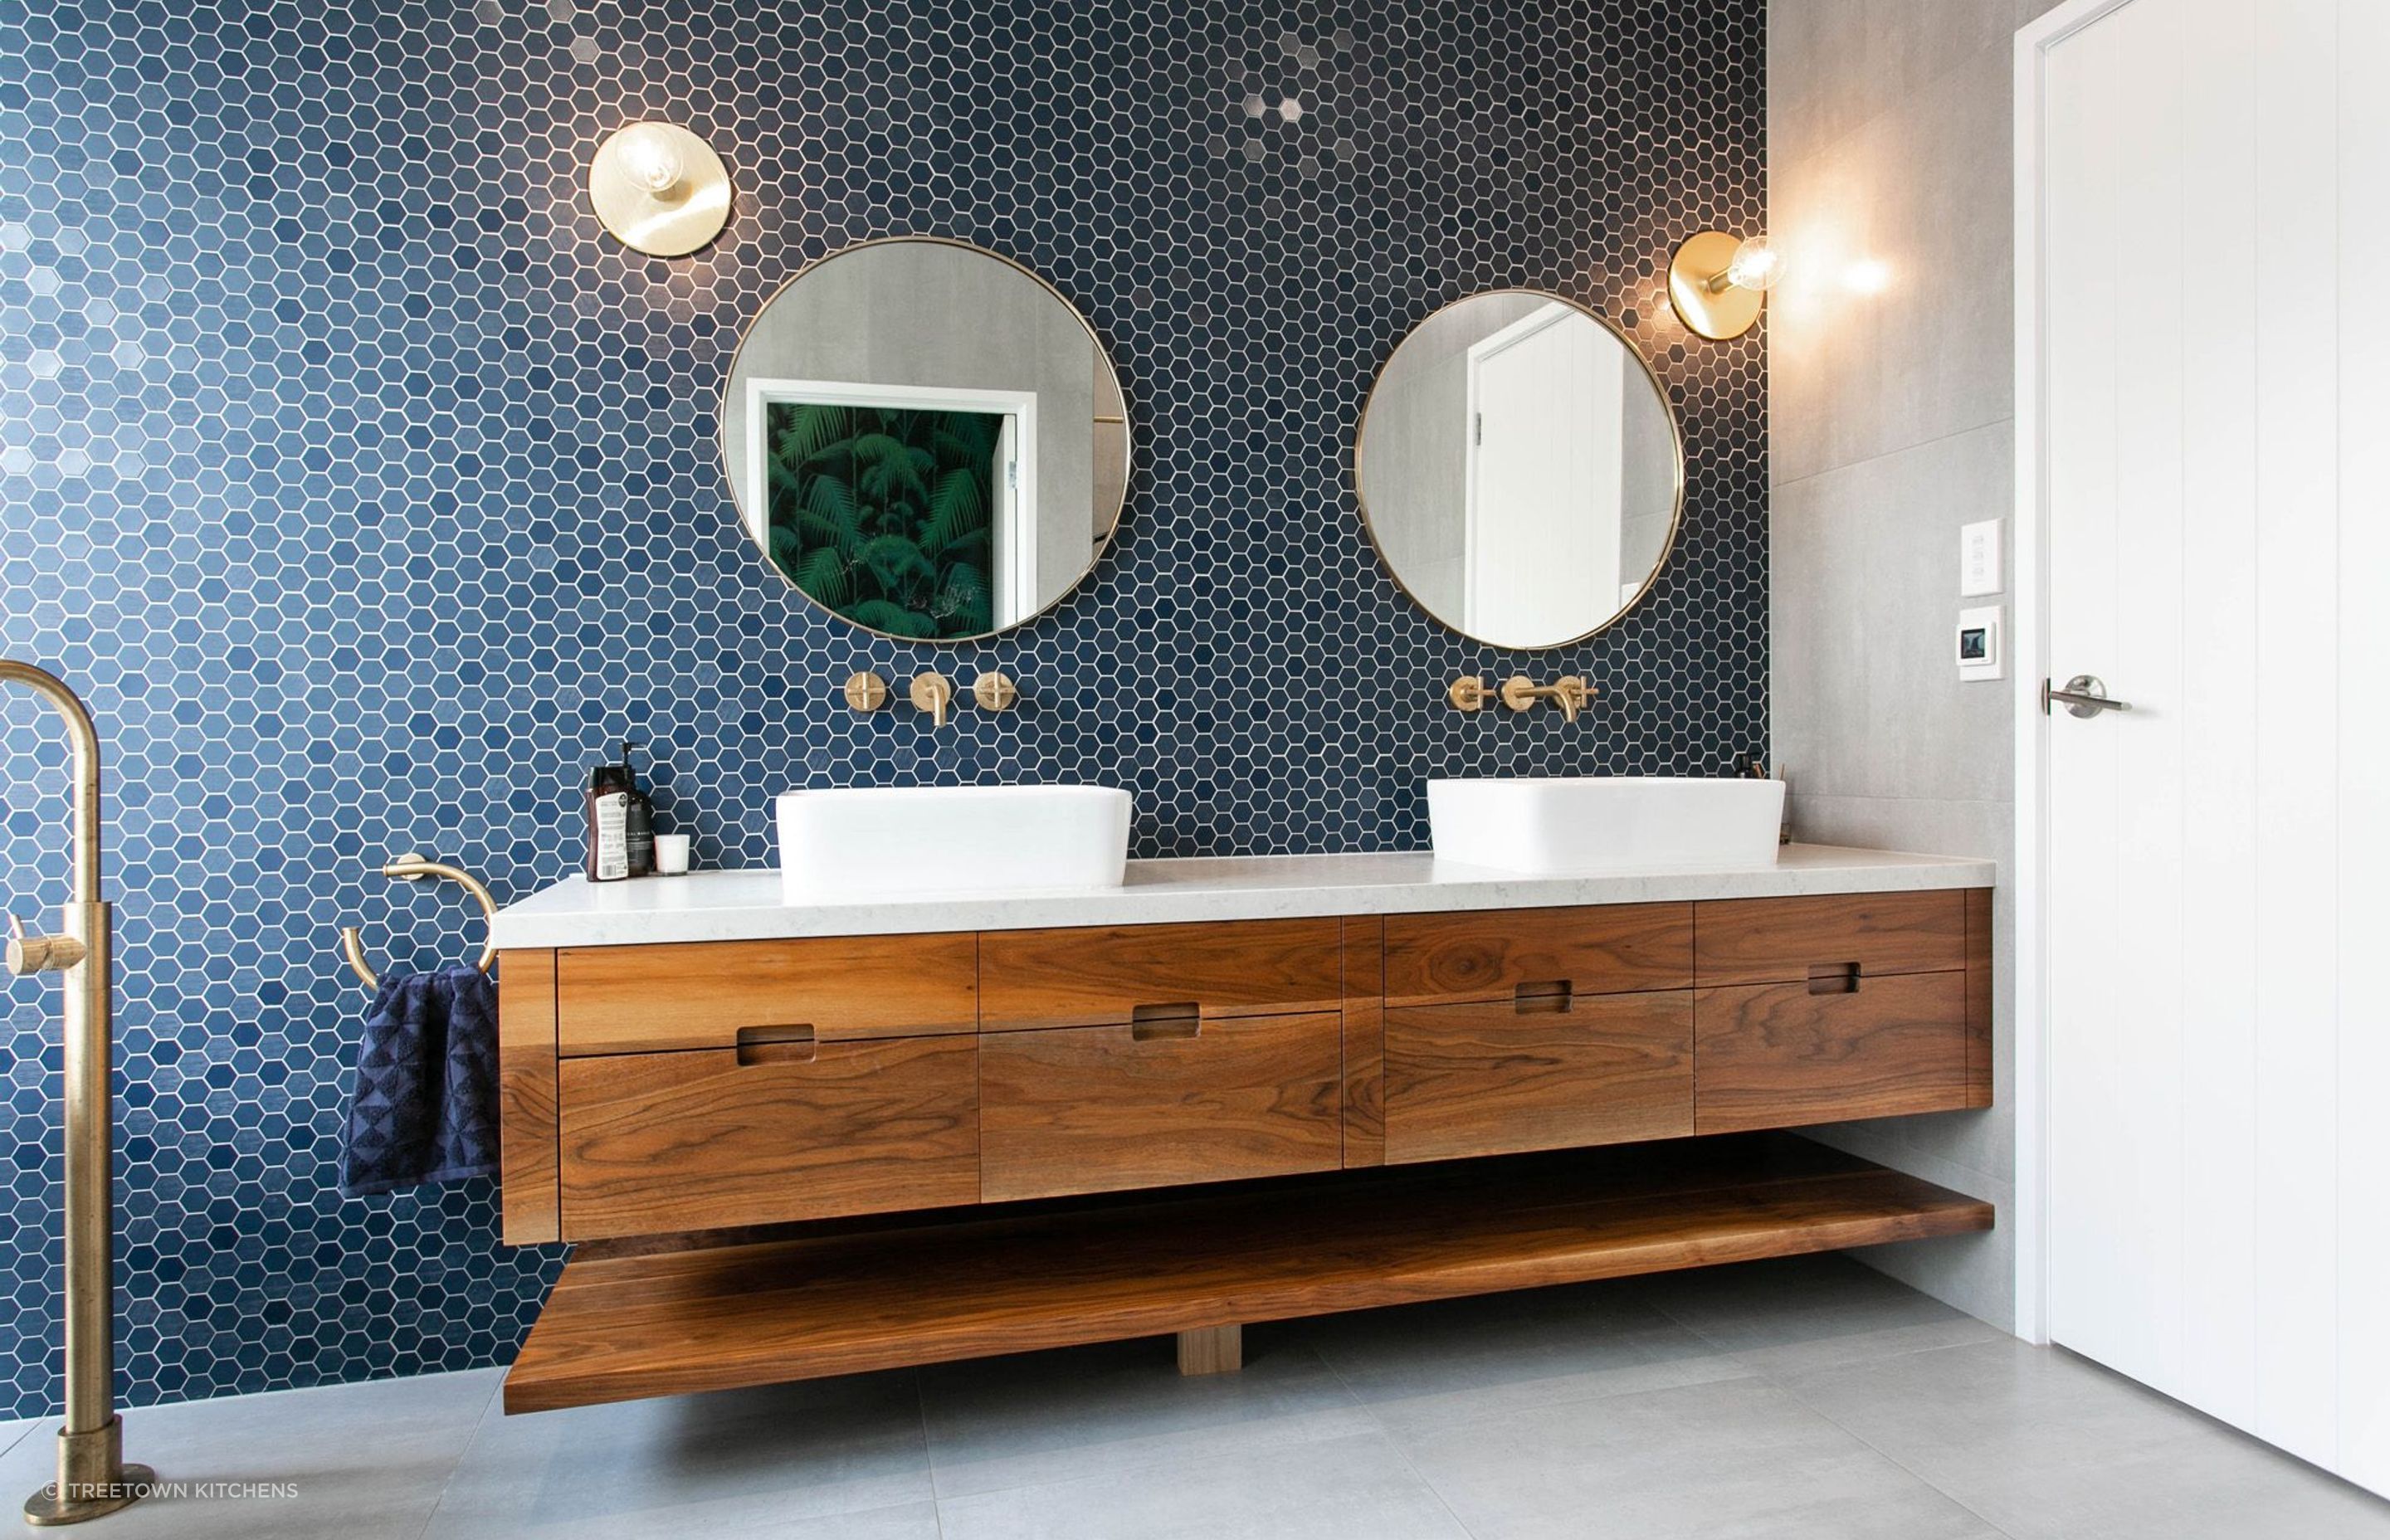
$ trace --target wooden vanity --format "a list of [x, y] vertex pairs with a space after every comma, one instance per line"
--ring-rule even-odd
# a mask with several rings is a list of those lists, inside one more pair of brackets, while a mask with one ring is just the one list
[[1859, 1118], [1983, 1108], [1991, 1101], [1990, 892], [1987, 887], [1147, 923], [504, 948], [500, 961], [505, 1239], [582, 1242], [507, 1381], [509, 1411], [746, 1384], [1150, 1333], [1180, 1333], [1183, 1367], [1233, 1367], [1242, 1321], [1988, 1228], [1989, 1206], [1768, 1131]]

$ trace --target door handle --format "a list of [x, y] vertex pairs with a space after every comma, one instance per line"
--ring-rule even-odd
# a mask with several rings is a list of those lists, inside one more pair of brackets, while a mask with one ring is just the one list
[[2063, 688], [2054, 687], [2046, 678], [2042, 693], [2045, 714], [2050, 713], [2053, 702], [2062, 704], [2072, 716], [2087, 719], [2109, 711], [2126, 712], [2133, 709], [2129, 702], [2109, 698], [2102, 681], [2093, 675], [2078, 674], [2069, 679]]

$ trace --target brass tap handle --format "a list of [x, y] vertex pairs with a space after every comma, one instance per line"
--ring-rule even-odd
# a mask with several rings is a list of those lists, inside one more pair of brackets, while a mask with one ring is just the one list
[[955, 697], [954, 686], [943, 674], [934, 671], [926, 671], [912, 677], [909, 687], [909, 699], [914, 708], [932, 712], [934, 726], [942, 728], [946, 725]]
[[6, 947], [6, 965], [10, 973], [19, 978], [45, 971], [62, 971], [77, 966], [89, 955], [85, 943], [68, 935], [28, 935], [20, 919], [11, 914], [8, 920], [9, 938]]
[[998, 712], [1009, 711], [1018, 702], [1020, 692], [1014, 681], [1002, 672], [989, 671], [977, 675], [971, 687], [971, 696], [978, 708], [986, 712]]
[[1447, 688], [1447, 699], [1454, 707], [1465, 712], [1476, 712], [1484, 706], [1490, 690], [1482, 675], [1466, 675], [1456, 678]]
[[849, 707], [857, 712], [867, 713], [878, 711], [888, 702], [889, 695], [888, 683], [874, 671], [856, 671], [848, 676], [842, 687], [843, 697]]

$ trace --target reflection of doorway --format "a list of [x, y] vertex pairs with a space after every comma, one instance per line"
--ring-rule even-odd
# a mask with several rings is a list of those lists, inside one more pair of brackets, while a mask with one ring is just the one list
[[1602, 327], [1566, 304], [1546, 305], [1469, 350], [1464, 589], [1465, 630], [1497, 639], [1519, 636], [1571, 637], [1584, 631], [1588, 592], [1608, 597], [1620, 591], [1624, 391], [1624, 353]]

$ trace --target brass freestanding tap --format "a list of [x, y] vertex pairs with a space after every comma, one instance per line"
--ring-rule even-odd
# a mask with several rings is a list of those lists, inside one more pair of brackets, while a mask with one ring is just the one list
[[154, 1471], [122, 1459], [122, 1423], [112, 1405], [112, 1116], [110, 1077], [112, 1045], [111, 907], [101, 896], [100, 761], [96, 731], [87, 709], [71, 688], [47, 671], [19, 661], [0, 659], [0, 685], [22, 685], [47, 699], [66, 723], [73, 751], [72, 899], [64, 908], [59, 935], [28, 936], [12, 916], [5, 962], [14, 976], [56, 971], [63, 975], [65, 1399], [55, 1483], [26, 1499], [23, 1518], [32, 1525], [71, 1524], [116, 1511], [138, 1498], [155, 1480]]

